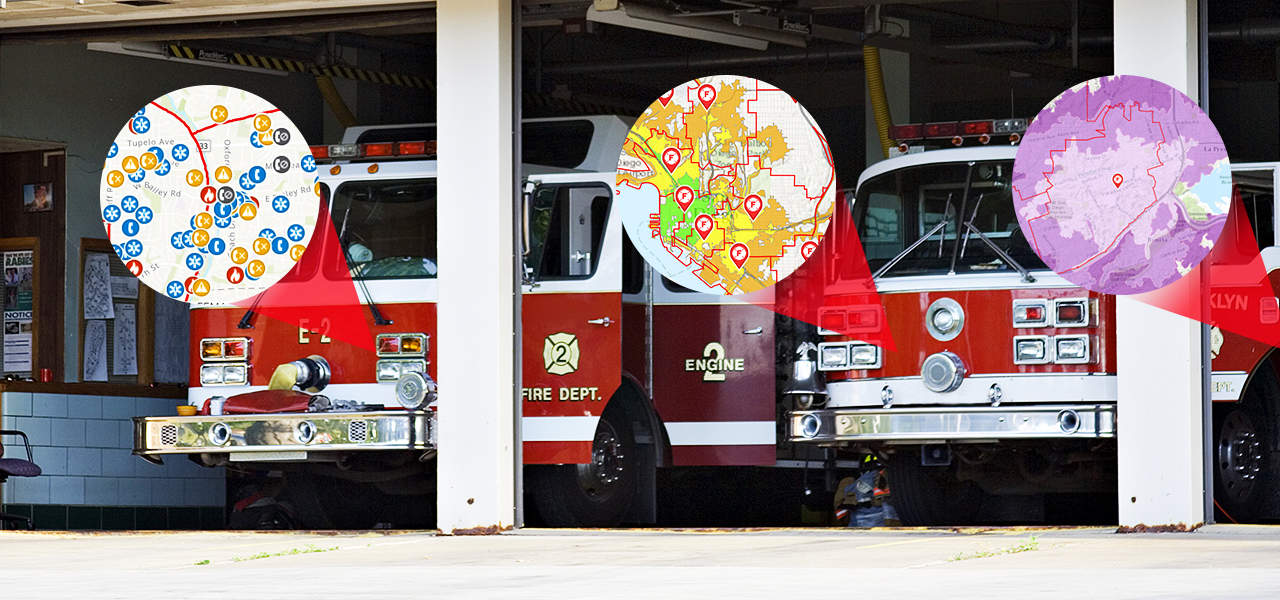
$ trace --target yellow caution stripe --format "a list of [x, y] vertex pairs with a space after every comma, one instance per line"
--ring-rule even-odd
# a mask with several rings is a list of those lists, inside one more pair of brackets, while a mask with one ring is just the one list
[[228, 64], [272, 70], [299, 73], [307, 73], [411, 88], [435, 90], [434, 82], [426, 78], [401, 74], [366, 70], [339, 65], [323, 66], [314, 65], [295, 60], [251, 54], [203, 50], [171, 43], [168, 47], [170, 55], [178, 58]]

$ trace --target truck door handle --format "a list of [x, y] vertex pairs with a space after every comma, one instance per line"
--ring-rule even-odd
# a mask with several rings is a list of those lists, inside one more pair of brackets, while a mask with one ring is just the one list
[[571, 256], [572, 259], [577, 262], [584, 262], [590, 260], [591, 252], [582, 252], [574, 252]]
[[742, 331], [744, 334], [751, 335], [760, 335], [763, 333], [763, 329], [762, 325], [752, 329]]
[[586, 321], [590, 324], [601, 325], [608, 327], [614, 322], [608, 317], [603, 317], [605, 318], [594, 319]]

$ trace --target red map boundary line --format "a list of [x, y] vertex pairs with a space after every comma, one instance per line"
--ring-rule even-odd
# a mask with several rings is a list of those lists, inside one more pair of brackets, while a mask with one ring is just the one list
[[[805, 221], [811, 221], [812, 233], [797, 233], [791, 236], [791, 239], [783, 244], [784, 248], [789, 247], [793, 248], [804, 245], [796, 238], [807, 238], [804, 243], [819, 240], [823, 237], [822, 233], [817, 232], [819, 212], [821, 208], [821, 199], [828, 193], [835, 182], [835, 172], [829, 143], [817, 127], [811, 125], [812, 129], [819, 139], [825, 156], [829, 164], [833, 166], [829, 180], [822, 186], [817, 196], [810, 196], [809, 191], [809, 186], [797, 183], [795, 174], [774, 174], [771, 167], [760, 167], [759, 171], [766, 172], [768, 177], [791, 178], [793, 187], [804, 190], [806, 198], [817, 201], [814, 208], [814, 215]], [[688, 152], [691, 156], [695, 151], [693, 140], [687, 137], [681, 138], [676, 138], [666, 134], [662, 129], [651, 128], [649, 130], [649, 138], [658, 137], [665, 137], [676, 142], [676, 147], [683, 153]], [[786, 93], [779, 89], [767, 87], [762, 88], [758, 86], [750, 90], [754, 96], [749, 98], [744, 92], [743, 101], [747, 103], [747, 112], [758, 120], [758, 116], [751, 107], [751, 103], [760, 101], [759, 92], [777, 92]], [[731, 169], [749, 165], [753, 157], [758, 161], [760, 156], [751, 154], [748, 147], [746, 163], [735, 163], [727, 165], [718, 165], [707, 159], [705, 164], [695, 161], [699, 168], [705, 170], [708, 166], [718, 169]], [[775, 283], [778, 279], [776, 261], [784, 256], [785, 250], [783, 254], [773, 255], [750, 255], [749, 258], [757, 258], [771, 261], [770, 266]], [[726, 247], [722, 246], [713, 250], [711, 254], [697, 252], [704, 255], [700, 267], [704, 269], [711, 269], [718, 273], [711, 265], [707, 264], [712, 254], [725, 251]], [[686, 86], [685, 92], [687, 101], [691, 92], [695, 94], [702, 85], [696, 79], [691, 86]], [[691, 116], [696, 110], [695, 104], [700, 102], [700, 99], [690, 103], [691, 110], [687, 112], [681, 112], [686, 117]], [[633, 144], [642, 154], [649, 156], [652, 160], [660, 162], [658, 157]], [[622, 183], [634, 189], [639, 189], [646, 185], [657, 185], [650, 182], [646, 182], [639, 185], [635, 185], [629, 182]], [[747, 140], [758, 139], [759, 128], [756, 122], [753, 134], [744, 138]], [[687, 244], [681, 243], [691, 253], [698, 251]], [[660, 232], [653, 231], [651, 237], [662, 237]], [[712, 181], [723, 176], [733, 178], [728, 174], [713, 177]], [[678, 238], [671, 237], [672, 242], [684, 242]], [[715, 286], [707, 286], [712, 289], [716, 287], [725, 288], [720, 283]], [[669, 196], [671, 194], [664, 194], [659, 190], [659, 197]], [[680, 225], [688, 224], [688, 220], [682, 219]], [[739, 194], [741, 200], [745, 199], [745, 194]], [[632, 170], [623, 169], [619, 171], [632, 172]], [[714, 229], [725, 229], [718, 226]], [[729, 206], [730, 211], [734, 210]], [[654, 172], [658, 172], [655, 167]]]
[[[1106, 117], [1113, 108], [1125, 109], [1125, 102], [1113, 105], [1104, 105], [1104, 110], [1096, 117], [1085, 120], [1089, 123], [1102, 123], [1102, 127], [1094, 131], [1100, 135], [1088, 138], [1068, 138], [1064, 140], [1062, 150], [1049, 150], [1051, 170], [1040, 173], [1050, 186], [1043, 192], [1024, 198], [1019, 191], [1019, 200], [1028, 201], [1043, 194], [1047, 200], [1043, 205], [1046, 209], [1045, 213], [1026, 219], [1032, 234], [1032, 241], [1038, 255], [1042, 255], [1040, 250], [1032, 221], [1049, 215], [1047, 208], [1052, 202], [1049, 192], [1055, 187], [1050, 177], [1056, 170], [1056, 162], [1052, 154], [1065, 152], [1070, 142], [1090, 141], [1106, 137]], [[1061, 273], [1077, 270], [1110, 251], [1132, 225], [1160, 201], [1155, 191], [1157, 183], [1154, 176], [1150, 174], [1151, 170], [1164, 166], [1159, 154], [1161, 147], [1167, 140], [1161, 123], [1154, 119], [1154, 110], [1143, 111], [1137, 101], [1133, 101], [1131, 107], [1139, 112], [1145, 112], [1151, 115], [1151, 122], [1159, 128], [1162, 138], [1156, 145], [1156, 156], [1158, 164], [1145, 170], [1152, 179], [1151, 185], [1153, 200], [1128, 223], [1120, 231], [1106, 248], [1073, 267], [1059, 271]], [[1089, 106], [1092, 94], [1086, 83], [1085, 93], [1086, 115], [1091, 113]], [[1132, 121], [1131, 115], [1121, 115], [1125, 120]]]

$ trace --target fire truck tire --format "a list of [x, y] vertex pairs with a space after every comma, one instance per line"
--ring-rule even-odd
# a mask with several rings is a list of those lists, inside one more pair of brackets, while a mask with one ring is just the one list
[[592, 450], [593, 463], [581, 465], [531, 465], [528, 469], [530, 491], [539, 513], [547, 525], [553, 527], [614, 527], [621, 523], [637, 493], [638, 450], [630, 424], [623, 413], [607, 411], [601, 418], [597, 427]]
[[1276, 484], [1277, 466], [1272, 464], [1270, 449], [1275, 442], [1272, 435], [1276, 425], [1275, 407], [1266, 394], [1258, 393], [1255, 386], [1250, 386], [1240, 403], [1216, 406], [1213, 410], [1214, 444], [1210, 454], [1214, 464], [1214, 497], [1219, 519], [1228, 522], [1254, 522], [1265, 517], [1268, 501]]
[[902, 524], [907, 526], [968, 525], [974, 522], [983, 503], [985, 493], [973, 482], [955, 480], [953, 467], [922, 466], [919, 451], [899, 450], [886, 465], [886, 473], [893, 506], [899, 515]]

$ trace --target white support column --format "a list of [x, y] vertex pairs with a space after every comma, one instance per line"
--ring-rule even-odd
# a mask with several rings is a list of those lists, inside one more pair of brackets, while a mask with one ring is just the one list
[[[1184, 524], [1189, 527], [1202, 523], [1205, 515], [1204, 474], [1205, 453], [1201, 323], [1122, 297], [1117, 297], [1118, 440], [1119, 518], [1121, 526]], [[1114, 67], [1117, 74], [1139, 75], [1159, 80], [1197, 99], [1198, 89], [1197, 0], [1114, 0]]]
[[439, 405], [438, 526], [442, 531], [514, 524], [514, 398], [513, 209], [512, 0], [443, 0], [437, 3], [437, 112], [439, 157], [438, 250], [440, 268], [437, 331], [432, 350], [441, 385]]

